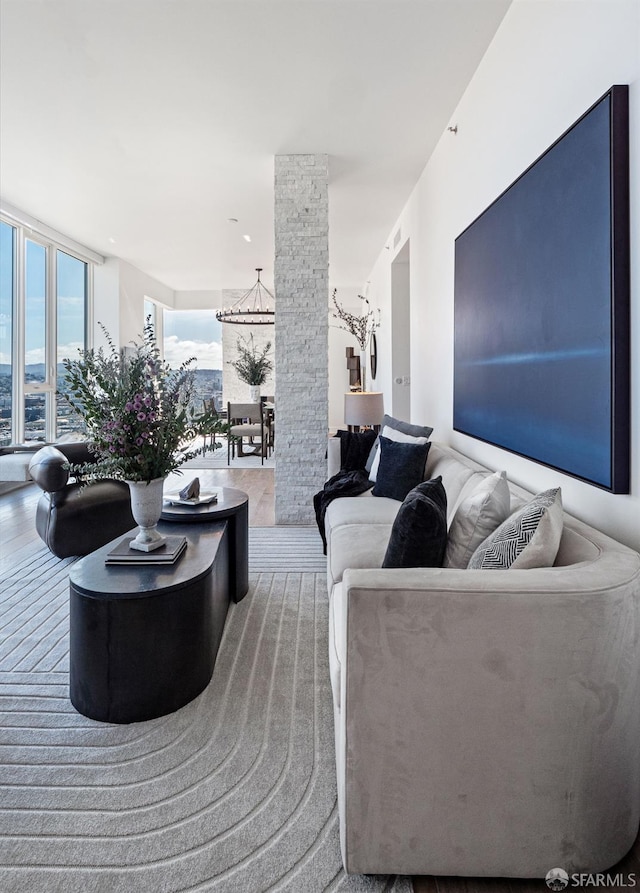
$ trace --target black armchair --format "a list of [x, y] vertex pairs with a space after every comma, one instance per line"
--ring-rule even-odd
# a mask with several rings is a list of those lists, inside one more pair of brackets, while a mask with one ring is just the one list
[[36, 530], [53, 554], [60, 558], [88, 554], [120, 535], [136, 527], [131, 511], [129, 488], [125, 482], [106, 479], [87, 485], [77, 481], [71, 481], [67, 463], [80, 464], [95, 461], [86, 443], [67, 443], [56, 446], [46, 446], [35, 453], [29, 465], [30, 474], [37, 485], [44, 491], [38, 502], [36, 513]]

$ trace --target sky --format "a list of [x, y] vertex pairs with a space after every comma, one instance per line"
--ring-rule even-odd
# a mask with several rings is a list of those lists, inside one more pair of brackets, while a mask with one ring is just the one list
[[197, 359], [196, 367], [202, 369], [222, 369], [222, 338], [221, 323], [215, 319], [215, 310], [182, 311], [164, 311], [164, 358], [173, 367], [178, 366], [192, 355]]

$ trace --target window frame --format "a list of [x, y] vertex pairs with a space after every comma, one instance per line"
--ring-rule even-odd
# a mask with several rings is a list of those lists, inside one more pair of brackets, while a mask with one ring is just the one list
[[[31, 225], [26, 215], [22, 218], [16, 214], [0, 209], [0, 220], [14, 230], [13, 247], [13, 282], [11, 348], [12, 392], [11, 444], [23, 443], [26, 434], [25, 417], [25, 399], [28, 394], [45, 394], [45, 442], [56, 441], [57, 429], [57, 403], [58, 291], [57, 272], [58, 252], [63, 252], [85, 265], [84, 323], [84, 347], [90, 349], [93, 345], [94, 289], [94, 266], [99, 256], [89, 251], [85, 252], [73, 242], [45, 226], [38, 228]], [[26, 352], [26, 260], [27, 240], [42, 247], [45, 251], [45, 381], [28, 384], [25, 380]]]

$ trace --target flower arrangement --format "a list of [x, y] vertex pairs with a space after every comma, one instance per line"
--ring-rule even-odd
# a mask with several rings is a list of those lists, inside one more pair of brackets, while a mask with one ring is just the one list
[[248, 342], [243, 338], [237, 338], [238, 359], [230, 362], [236, 371], [240, 379], [251, 386], [258, 386], [264, 384], [268, 375], [273, 370], [273, 362], [268, 356], [272, 345], [270, 341], [261, 349], [255, 346], [253, 334], [251, 334]]
[[191, 405], [194, 389], [193, 357], [174, 370], [160, 357], [152, 325], [149, 319], [144, 328], [141, 342], [126, 350], [118, 351], [105, 328], [101, 325], [109, 349], [79, 351], [80, 359], [63, 359], [65, 374], [60, 394], [84, 420], [91, 451], [95, 454], [97, 462], [71, 469], [88, 481], [106, 477], [130, 481], [146, 482], [165, 477], [186, 461], [219, 444], [193, 448], [187, 446], [198, 436], [219, 434], [226, 430], [227, 425], [211, 412], [196, 416]]
[[355, 336], [361, 352], [365, 352], [372, 334], [377, 330], [379, 323], [376, 314], [367, 298], [361, 295], [357, 296], [363, 303], [362, 313], [357, 315], [347, 312], [339, 303], [336, 296], [337, 289], [333, 289], [332, 300], [335, 309], [331, 311], [332, 317], [339, 320], [341, 324], [337, 326]]

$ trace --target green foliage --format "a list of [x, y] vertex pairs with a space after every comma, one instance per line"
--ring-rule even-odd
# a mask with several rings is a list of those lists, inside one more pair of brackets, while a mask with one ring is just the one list
[[250, 335], [249, 341], [243, 338], [238, 338], [237, 342], [238, 358], [230, 363], [236, 371], [240, 379], [251, 386], [262, 385], [273, 368], [273, 362], [267, 357], [272, 346], [270, 341], [260, 350], [255, 345], [253, 335]]
[[118, 351], [105, 328], [101, 326], [109, 347], [80, 351], [78, 360], [65, 359], [64, 389], [59, 393], [79, 414], [84, 421], [92, 452], [96, 455], [97, 463], [73, 469], [88, 480], [104, 477], [137, 481], [150, 481], [178, 470], [182, 463], [220, 444], [194, 449], [187, 446], [198, 436], [220, 434], [229, 427], [210, 411], [196, 417], [190, 405], [194, 387], [193, 357], [174, 370], [160, 357], [150, 320], [144, 327], [141, 341], [128, 350]]

